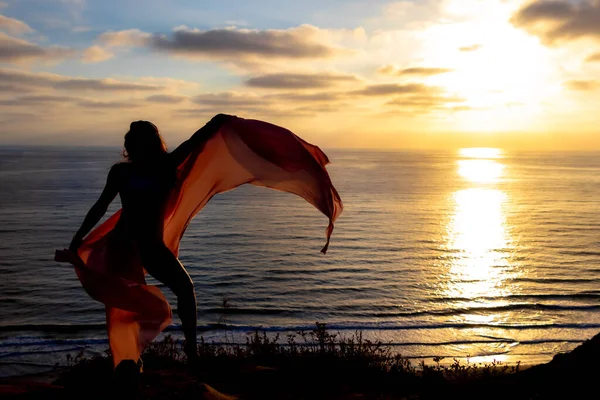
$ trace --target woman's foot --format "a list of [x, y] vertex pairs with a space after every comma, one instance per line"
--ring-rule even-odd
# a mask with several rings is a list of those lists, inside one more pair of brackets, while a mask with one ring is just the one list
[[115, 392], [119, 398], [125, 398], [136, 399], [139, 394], [139, 387], [141, 367], [140, 363], [130, 359], [126, 359], [121, 361], [116, 367], [114, 373]]
[[198, 358], [197, 346], [196, 343], [189, 343], [185, 340], [183, 344], [183, 349], [187, 359], [188, 364], [194, 364], [197, 362]]

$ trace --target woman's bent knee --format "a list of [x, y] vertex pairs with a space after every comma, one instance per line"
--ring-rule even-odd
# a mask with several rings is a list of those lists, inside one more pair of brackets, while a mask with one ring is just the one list
[[143, 250], [141, 249], [140, 253], [142, 264], [149, 274], [159, 281], [166, 285], [177, 297], [194, 297], [194, 284], [186, 270], [173, 253], [162, 243], [157, 243], [153, 245], [144, 246]]

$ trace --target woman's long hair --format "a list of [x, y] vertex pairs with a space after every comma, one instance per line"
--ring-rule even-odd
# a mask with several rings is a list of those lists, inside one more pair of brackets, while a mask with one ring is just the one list
[[167, 148], [156, 126], [152, 123], [148, 121], [140, 121], [131, 122], [129, 130], [125, 136], [123, 156], [130, 162], [135, 163], [139, 162], [158, 161], [162, 159], [167, 153]]

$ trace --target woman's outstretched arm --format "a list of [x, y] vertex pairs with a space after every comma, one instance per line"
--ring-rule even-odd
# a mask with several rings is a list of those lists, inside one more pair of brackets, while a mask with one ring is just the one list
[[108, 174], [107, 181], [105, 186], [99, 198], [91, 208], [87, 214], [80, 228], [74, 236], [68, 249], [75, 253], [81, 244], [82, 240], [89, 232], [100, 220], [106, 212], [110, 204], [118, 193], [119, 189], [118, 181], [119, 183], [119, 165], [117, 164], [112, 167]]
[[175, 165], [180, 165], [191, 153], [195, 149], [217, 132], [222, 125], [234, 116], [223, 114], [218, 114], [211, 119], [208, 123], [194, 133], [189, 139], [182, 143], [174, 150], [170, 154], [171, 157]]

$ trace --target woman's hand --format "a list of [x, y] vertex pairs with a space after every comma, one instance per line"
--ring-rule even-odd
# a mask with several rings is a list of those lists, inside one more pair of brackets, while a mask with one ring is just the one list
[[217, 114], [207, 123], [193, 134], [190, 139], [185, 141], [169, 154], [175, 165], [179, 166], [193, 151], [201, 146], [217, 132], [226, 123], [236, 118], [236, 116], [224, 114]]
[[232, 119], [236, 117], [232, 115], [224, 114], [220, 113], [220, 114], [215, 115], [210, 121], [211, 124], [215, 124], [219, 126], [220, 126]]

